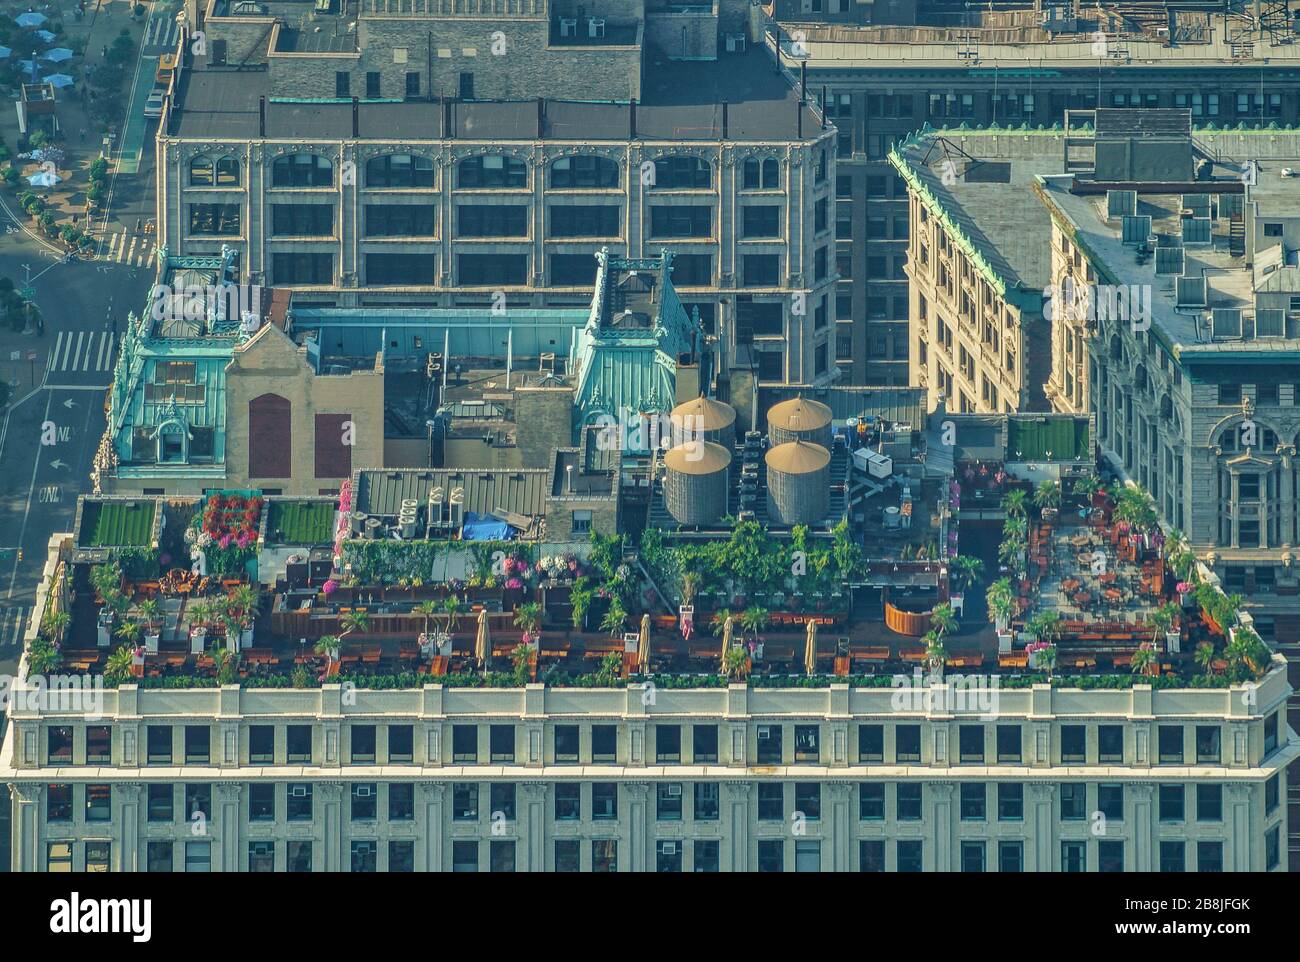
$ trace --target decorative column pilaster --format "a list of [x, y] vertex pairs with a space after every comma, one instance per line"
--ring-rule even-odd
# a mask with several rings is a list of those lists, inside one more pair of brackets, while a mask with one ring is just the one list
[[340, 781], [323, 781], [315, 783], [315, 791], [319, 797], [321, 810], [318, 822], [322, 847], [321, 867], [324, 872], [339, 872], [344, 870], [342, 797], [345, 784]]
[[120, 829], [119, 853], [117, 860], [117, 870], [125, 872], [140, 872], [140, 797], [143, 785], [137, 783], [126, 783], [113, 786], [120, 799], [118, 814]]
[[217, 838], [214, 855], [213, 871], [238, 872], [242, 868], [239, 849], [242, 823], [240, 804], [243, 785], [237, 782], [222, 782], [215, 785], [214, 798], [215, 833]]
[[10, 869], [15, 872], [33, 872], [45, 870], [41, 860], [40, 815], [45, 789], [45, 785], [19, 782], [10, 785], [12, 831], [11, 836], [12, 847]]
[[444, 837], [445, 833], [444, 802], [446, 786], [438, 782], [419, 782], [418, 788], [423, 800], [423, 872], [444, 872]]
[[1139, 783], [1131, 786], [1134, 799], [1132, 811], [1133, 829], [1132, 833], [1133, 845], [1133, 871], [1144, 872], [1153, 871], [1155, 866], [1155, 856], [1153, 852], [1153, 830], [1154, 816], [1152, 800], [1154, 785], [1147, 783]]
[[727, 862], [732, 872], [747, 872], [749, 864], [749, 799], [753, 783], [743, 781], [728, 781], [724, 783], [726, 799], [726, 810], [723, 841], [723, 848], [730, 846], [730, 856]]
[[648, 811], [647, 801], [650, 785], [645, 782], [629, 782], [624, 785], [627, 794], [629, 814], [626, 836], [630, 854], [626, 861], [620, 860], [620, 866], [627, 865], [626, 871], [639, 872], [647, 871], [646, 867], [648, 843], [647, 831]]
[[1029, 816], [1030, 837], [1032, 848], [1026, 859], [1026, 868], [1041, 872], [1053, 872], [1054, 855], [1053, 804], [1056, 788], [1054, 783], [1039, 782], [1028, 784], [1031, 809]]
[[1262, 862], [1252, 866], [1252, 851], [1256, 834], [1251, 827], [1251, 802], [1252, 786], [1244, 783], [1230, 783], [1226, 786], [1228, 799], [1227, 810], [1228, 822], [1226, 826], [1229, 842], [1230, 852], [1225, 858], [1225, 870], [1245, 872], [1264, 869]]
[[854, 789], [853, 784], [848, 782], [832, 782], [827, 787], [831, 802], [830, 808], [831, 848], [831, 870], [835, 872], [852, 872], [853, 856], [852, 847], [853, 839], [851, 813], [851, 801]]
[[926, 787], [929, 789], [931, 814], [929, 821], [932, 827], [932, 853], [926, 860], [931, 864], [922, 866], [928, 871], [945, 872], [953, 871], [953, 826], [952, 797], [957, 784], [951, 781], [929, 782]]
[[523, 799], [523, 817], [518, 821], [523, 828], [521, 843], [524, 850], [520, 863], [517, 867], [518, 871], [541, 872], [546, 871], [546, 808], [549, 785], [543, 782], [530, 782], [521, 784], [520, 788]]

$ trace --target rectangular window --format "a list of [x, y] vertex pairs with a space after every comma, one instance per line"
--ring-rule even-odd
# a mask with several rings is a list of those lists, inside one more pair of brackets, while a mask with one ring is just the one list
[[111, 784], [94, 784], [85, 786], [85, 822], [106, 822], [111, 820], [112, 796]]
[[921, 840], [899, 840], [896, 844], [896, 872], [923, 872], [922, 845]]
[[365, 95], [367, 99], [379, 99], [381, 96], [381, 73], [377, 71], [368, 71], [366, 74], [366, 91]]
[[85, 733], [86, 764], [111, 764], [111, 727], [102, 725], [86, 726]]
[[770, 724], [768, 725], [759, 725], [757, 729], [757, 762], [761, 765], [783, 765], [782, 739], [782, 725]]
[[883, 839], [872, 839], [859, 841], [859, 872], [885, 872], [885, 843]]
[[276, 816], [275, 809], [275, 783], [250, 783], [249, 788], [249, 812], [248, 817], [250, 822], [274, 822]]
[[961, 872], [986, 872], [986, 843], [982, 840], [963, 840], [960, 845]]
[[273, 204], [271, 209], [272, 213], [272, 236], [284, 236], [327, 237], [333, 235], [334, 223], [334, 205], [324, 204]]
[[1000, 840], [998, 844], [999, 872], [1022, 872], [1024, 868], [1023, 841], [1018, 840]]
[[743, 207], [743, 238], [774, 238], [780, 236], [780, 207], [776, 205], [752, 205]]
[[350, 98], [350, 74], [345, 71], [336, 71], [335, 90], [335, 97], [341, 99]]
[[350, 817], [353, 822], [360, 821], [371, 821], [377, 819], [377, 785], [373, 783], [355, 783], [351, 786], [350, 799]]
[[896, 818], [900, 821], [920, 821], [922, 817], [923, 787], [922, 783], [896, 783]]
[[474, 840], [452, 842], [452, 872], [478, 872], [479, 868], [478, 841]]
[[1159, 856], [1160, 864], [1158, 869], [1162, 872], [1185, 872], [1185, 843], [1180, 840], [1161, 840], [1159, 844]]
[[1184, 784], [1160, 784], [1159, 789], [1159, 821], [1164, 822], [1182, 822], [1185, 817], [1185, 795]]
[[528, 258], [527, 254], [459, 254], [457, 260], [460, 284], [468, 286], [523, 286], [527, 284]]
[[1124, 872], [1124, 842], [1117, 840], [1103, 840], [1098, 842], [1098, 872]]
[[152, 783], [147, 786], [147, 821], [157, 823], [170, 823], [174, 817], [174, 786], [170, 783]]
[[151, 873], [164, 872], [170, 873], [174, 871], [173, 849], [173, 842], [164, 840], [152, 840], [147, 843], [147, 850], [146, 871]]
[[677, 287], [696, 286], [709, 286], [712, 282], [712, 254], [679, 254], [673, 258], [671, 270], [674, 283]]
[[452, 752], [453, 762], [477, 763], [477, 747], [478, 733], [477, 726], [471, 725], [453, 725]]
[[784, 821], [784, 782], [760, 782], [757, 787], [758, 817], [759, 821]]
[[718, 840], [695, 840], [693, 844], [693, 860], [695, 872], [704, 872], [715, 873], [720, 871], [720, 844]]
[[620, 207], [616, 205], [585, 205], [581, 206], [553, 205], [548, 208], [548, 229], [550, 237], [559, 238], [575, 237], [584, 238], [617, 238], [620, 234]]
[[554, 816], [557, 821], [575, 821], [581, 819], [581, 784], [574, 782], [555, 783]]
[[661, 821], [681, 821], [683, 814], [683, 785], [679, 782], [671, 783], [657, 783], [656, 788], [656, 820]]
[[716, 725], [708, 724], [695, 724], [693, 728], [693, 750], [692, 761], [696, 764], [711, 764], [718, 762], [718, 729]]
[[[147, 765], [171, 765], [173, 760], [173, 732], [171, 726], [147, 726]], [[70, 747], [71, 741], [70, 736], [68, 742]]]
[[240, 235], [241, 221], [241, 204], [193, 203], [189, 205], [189, 234], [197, 236], [223, 236], [236, 237]]
[[389, 840], [388, 845], [388, 860], [387, 871], [392, 872], [410, 873], [415, 871], [414, 842], [409, 840]]
[[286, 817], [289, 822], [310, 822], [313, 818], [313, 787], [311, 783], [291, 783], [286, 785]]
[[1086, 818], [1086, 785], [1079, 783], [1063, 783], [1060, 787], [1060, 817], [1062, 821], [1078, 821]]
[[1024, 784], [1020, 782], [997, 783], [998, 820], [1003, 821], [1021, 821], [1024, 817]]
[[516, 871], [516, 842], [511, 839], [491, 839], [489, 847], [489, 872], [499, 873], [503, 872], [512, 873]]
[[350, 726], [349, 731], [351, 743], [351, 764], [369, 764], [374, 762], [376, 758], [376, 725], [359, 725], [355, 724]]
[[801, 814], [806, 821], [820, 821], [820, 783], [812, 782], [795, 782], [795, 812]]
[[490, 808], [490, 818], [497, 820], [514, 821], [516, 817], [516, 787], [514, 783], [491, 783], [489, 792]]
[[998, 725], [996, 730], [997, 748], [997, 760], [999, 764], [1014, 763], [1022, 762], [1021, 731], [1019, 725]]
[[1086, 871], [1086, 843], [1078, 841], [1062, 842], [1061, 852], [1062, 872], [1081, 873]]
[[549, 254], [550, 270], [550, 283], [554, 286], [589, 287], [594, 284], [598, 265], [594, 257], [588, 253], [578, 254]]
[[556, 839], [555, 844], [555, 871], [565, 873], [576, 873], [581, 870], [580, 857], [581, 839]]
[[885, 785], [881, 783], [860, 783], [859, 788], [859, 819], [866, 821], [876, 821], [883, 820], [885, 816]]
[[185, 873], [211, 872], [211, 841], [186, 841], [185, 846]]
[[810, 763], [814, 764], [820, 762], [820, 728], [815, 725], [795, 725], [795, 749], [794, 762], [799, 763]]
[[289, 840], [286, 844], [286, 871], [296, 873], [313, 871], [312, 844], [311, 840]]
[[613, 725], [592, 725], [592, 745], [593, 763], [616, 763], [617, 728]]
[[592, 783], [592, 819], [597, 820], [618, 820], [618, 798], [617, 783]]
[[406, 822], [414, 820], [415, 812], [415, 783], [406, 782], [404, 783], [389, 783], [388, 788], [388, 820], [392, 822]]
[[526, 237], [528, 233], [528, 207], [523, 205], [464, 204], [457, 206], [457, 236], [464, 238], [493, 237]]
[[253, 873], [273, 873], [275, 869], [275, 843], [271, 841], [249, 841], [249, 861], [248, 872]]
[[749, 254], [743, 256], [743, 287], [774, 287], [779, 286], [780, 256], [775, 254]]
[[987, 795], [986, 786], [982, 783], [961, 783], [960, 788], [960, 818], [964, 821], [983, 821], [986, 817], [986, 809]]
[[884, 727], [880, 724], [862, 724], [858, 726], [859, 750], [859, 763], [884, 763]]
[[964, 764], [982, 764], [984, 760], [984, 727], [980, 725], [960, 725], [959, 730], [959, 761]]
[[1061, 727], [1061, 764], [1083, 764], [1085, 760], [1086, 727], [1081, 725], [1066, 725]]
[[593, 839], [592, 844], [592, 872], [599, 873], [612, 873], [617, 872], [617, 851], [618, 843], [617, 839]]
[[1110, 821], [1124, 821], [1124, 800], [1123, 785], [1114, 783], [1098, 784], [1098, 810]]
[[1100, 725], [1098, 729], [1099, 763], [1103, 764], [1123, 762], [1123, 727], [1118, 725]]
[[[436, 237], [436, 211], [434, 206], [426, 204], [366, 204], [365, 209], [365, 236], [369, 238], [376, 237]], [[332, 225], [332, 208], [324, 207], [329, 211]], [[290, 209], [299, 210], [304, 208], [296, 207]], [[321, 233], [330, 233], [328, 229]]]
[[784, 871], [784, 841], [777, 839], [768, 839], [758, 841], [758, 872], [777, 873]]
[[1160, 764], [1183, 764], [1183, 726], [1158, 726], [1158, 751]]
[[413, 761], [413, 739], [414, 733], [412, 725], [389, 725], [387, 729], [388, 747], [388, 760], [390, 764], [397, 763], [409, 763]]
[[272, 253], [272, 276], [274, 284], [287, 286], [296, 285], [328, 285], [334, 282], [333, 255], [329, 253], [295, 252]]
[[479, 787], [476, 783], [454, 783], [452, 794], [453, 821], [478, 821], [479, 817], [478, 807]]
[[579, 728], [575, 725], [559, 725], [554, 728], [555, 762], [572, 764], [579, 762]]
[[656, 761], [660, 763], [681, 763], [681, 725], [657, 724], [654, 728], [656, 747]]
[[895, 754], [897, 763], [916, 762], [921, 762], [921, 730], [919, 725], [908, 725], [895, 726], [895, 737], [896, 743]]
[[[54, 726], [47, 729], [47, 763], [51, 766], [71, 765], [73, 759], [73, 729], [68, 726]], [[152, 746], [152, 733], [150, 737]]]
[[1221, 822], [1223, 817], [1222, 785], [1216, 784], [1196, 784], [1196, 818], [1198, 822]]
[[511, 763], [515, 761], [515, 726], [494, 724], [489, 727], [490, 759], [493, 763], [502, 762]]
[[715, 821], [719, 819], [720, 811], [719, 784], [711, 782], [695, 782], [694, 787], [693, 819], [697, 821]]
[[1221, 760], [1221, 750], [1220, 745], [1221, 731], [1219, 726], [1197, 726], [1195, 735], [1196, 745], [1196, 759], [1198, 763], [1219, 764]]

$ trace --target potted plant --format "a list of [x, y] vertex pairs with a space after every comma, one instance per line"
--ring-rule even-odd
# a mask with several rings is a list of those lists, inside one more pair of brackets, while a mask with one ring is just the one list
[[430, 619], [440, 610], [437, 602], [431, 599], [420, 602], [412, 608], [412, 613], [422, 616], [424, 624], [424, 629], [418, 637], [418, 641], [422, 654], [426, 657], [432, 657], [434, 649], [437, 643], [433, 635], [430, 631]]
[[252, 646], [254, 637], [254, 622], [259, 602], [258, 591], [253, 585], [246, 583], [237, 587], [228, 597], [226, 603], [226, 613], [233, 622], [239, 637], [239, 648], [243, 650]]
[[1133, 654], [1131, 662], [1131, 673], [1155, 676], [1159, 674], [1159, 660], [1153, 645], [1144, 641]]
[[994, 622], [996, 627], [1000, 652], [1004, 653], [1012, 651], [1013, 634], [1011, 630], [1011, 621], [1015, 611], [1015, 598], [1009, 578], [1003, 577], [992, 583], [985, 594], [990, 620]]
[[332, 666], [338, 661], [341, 650], [342, 638], [337, 635], [325, 635], [318, 639], [313, 648], [315, 654], [325, 657], [327, 661], [327, 675], [331, 673]]
[[134, 649], [127, 645], [122, 645], [113, 650], [108, 656], [104, 673], [107, 680], [116, 683], [124, 682], [132, 676], [135, 660]]
[[1058, 654], [1056, 646], [1043, 641], [1036, 641], [1027, 645], [1025, 650], [1029, 657], [1029, 667], [1036, 670], [1046, 671], [1050, 680], [1053, 674]]
[[1043, 521], [1049, 521], [1054, 520], [1059, 512], [1061, 500], [1061, 490], [1058, 482], [1048, 479], [1040, 482], [1035, 489], [1033, 499], [1035, 504], [1040, 510], [1040, 516]]
[[522, 642], [511, 651], [511, 657], [513, 668], [513, 679], [517, 687], [524, 687], [535, 676], [536, 664], [535, 649], [527, 642]]
[[42, 621], [40, 631], [42, 636], [51, 642], [57, 647], [62, 643], [65, 633], [71, 622], [71, 615], [65, 609], [47, 614]]
[[948, 655], [947, 649], [943, 643], [943, 633], [937, 630], [931, 629], [920, 639], [925, 648], [925, 656], [931, 674], [941, 677]]
[[35, 675], [48, 675], [58, 670], [61, 664], [61, 656], [58, 644], [49, 637], [39, 636], [30, 643], [27, 652], [27, 661], [28, 677]]
[[145, 650], [152, 655], [158, 653], [160, 638], [161, 614], [161, 606], [156, 599], [151, 598], [139, 603], [137, 611], [144, 621]]
[[1155, 610], [1150, 618], [1153, 629], [1153, 644], [1158, 644], [1163, 639], [1166, 651], [1176, 654], [1180, 652], [1180, 631], [1173, 629], [1179, 610], [1178, 606], [1171, 603], [1166, 603]]
[[[1059, 627], [1060, 613], [1054, 610], [1044, 610], [1035, 614], [1026, 625], [1026, 630], [1034, 636], [1037, 641], [1025, 648], [1030, 655], [1031, 667], [1044, 669], [1050, 672], [1055, 663], [1057, 652], [1055, 638]], [[1051, 661], [1051, 667], [1048, 667], [1047, 661]]]
[[1026, 514], [1025, 504], [1027, 497], [1027, 491], [1021, 488], [1016, 488], [1005, 492], [1002, 501], [1002, 507], [1005, 514], [1008, 518], [1024, 518]]
[[188, 614], [190, 626], [191, 655], [202, 655], [206, 649], [206, 639], [208, 625], [213, 615], [213, 607], [209, 602], [199, 601], [189, 606]]
[[1215, 663], [1217, 659], [1215, 645], [1207, 640], [1199, 643], [1194, 654], [1195, 662], [1202, 670], [1204, 677], [1209, 678], [1213, 676]]
[[743, 680], [749, 673], [751, 665], [751, 658], [743, 645], [732, 644], [723, 655], [721, 666], [723, 674], [733, 680]]
[[950, 600], [954, 610], [964, 610], [964, 592], [972, 585], [983, 569], [983, 562], [979, 559], [971, 556], [959, 555], [949, 563]]
[[1080, 500], [1082, 509], [1081, 514], [1086, 515], [1091, 508], [1098, 507], [1098, 495], [1104, 495], [1104, 490], [1098, 476], [1094, 472], [1074, 480], [1072, 492]]

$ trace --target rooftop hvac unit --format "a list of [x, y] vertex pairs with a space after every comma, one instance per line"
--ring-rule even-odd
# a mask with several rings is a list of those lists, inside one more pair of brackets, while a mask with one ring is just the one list
[[1211, 242], [1212, 222], [1208, 216], [1195, 216], [1182, 220], [1182, 238], [1185, 246], [1208, 246]]
[[1244, 197], [1240, 194], [1222, 194], [1217, 195], [1219, 212], [1220, 216], [1225, 217], [1243, 213], [1243, 205]]
[[358, 784], [354, 786], [354, 797], [366, 798], [371, 797], [372, 791], [372, 787], [367, 784]]
[[553, 374], [555, 373], [556, 365], [556, 356], [554, 352], [545, 352], [540, 355], [539, 364], [539, 370]]
[[1181, 308], [1204, 308], [1206, 304], [1206, 282], [1204, 276], [1183, 276], [1177, 278], [1175, 283], [1176, 307]]
[[1152, 218], [1148, 215], [1123, 215], [1122, 220], [1122, 244], [1144, 244], [1150, 235]]
[[588, 33], [590, 38], [596, 39], [605, 37], [606, 33], [606, 20], [597, 18], [588, 18]]
[[[667, 856], [675, 856], [677, 853], [677, 841], [664, 841], [660, 843], [660, 853]], [[678, 794], [680, 794], [680, 784], [678, 787]], [[668, 794], [672, 794], [671, 787]]]
[[680, 783], [672, 783], [667, 786], [667, 793], [669, 797], [680, 797], [682, 793], [682, 787]]
[[413, 513], [419, 508], [419, 502], [415, 499], [403, 499], [400, 503], [400, 507], [399, 514]]
[[290, 797], [299, 798], [305, 798], [308, 794], [308, 785], [296, 784], [289, 786], [289, 793]]
[[1242, 338], [1242, 311], [1238, 309], [1212, 309], [1212, 334], [1213, 338], [1238, 339]]
[[560, 33], [561, 37], [577, 37], [577, 22], [576, 18], [560, 18]]
[[725, 35], [725, 48], [727, 53], [743, 53], [746, 49], [746, 38], [744, 33], [730, 33]]
[[1106, 194], [1107, 208], [1107, 218], [1112, 218], [1136, 215], [1137, 192], [1133, 190], [1108, 190]]
[[1255, 313], [1255, 337], [1260, 338], [1285, 337], [1286, 319], [1285, 312], [1281, 309], [1257, 309]]
[[1155, 251], [1155, 275], [1160, 276], [1179, 276], [1183, 274], [1185, 269], [1185, 250], [1181, 247], [1158, 247]]
[[399, 536], [402, 540], [412, 540], [416, 539], [417, 518], [415, 513], [399, 515], [397, 528]]

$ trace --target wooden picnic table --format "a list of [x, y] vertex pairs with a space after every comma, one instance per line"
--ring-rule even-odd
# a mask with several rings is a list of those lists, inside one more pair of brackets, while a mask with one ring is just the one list
[[1023, 653], [1009, 653], [1001, 652], [998, 656], [999, 667], [1010, 668], [1026, 668], [1028, 664], [1028, 655]]
[[890, 656], [890, 649], [886, 646], [881, 646], [859, 647], [855, 646], [850, 648], [852, 659], [856, 661], [883, 662], [888, 661]]

